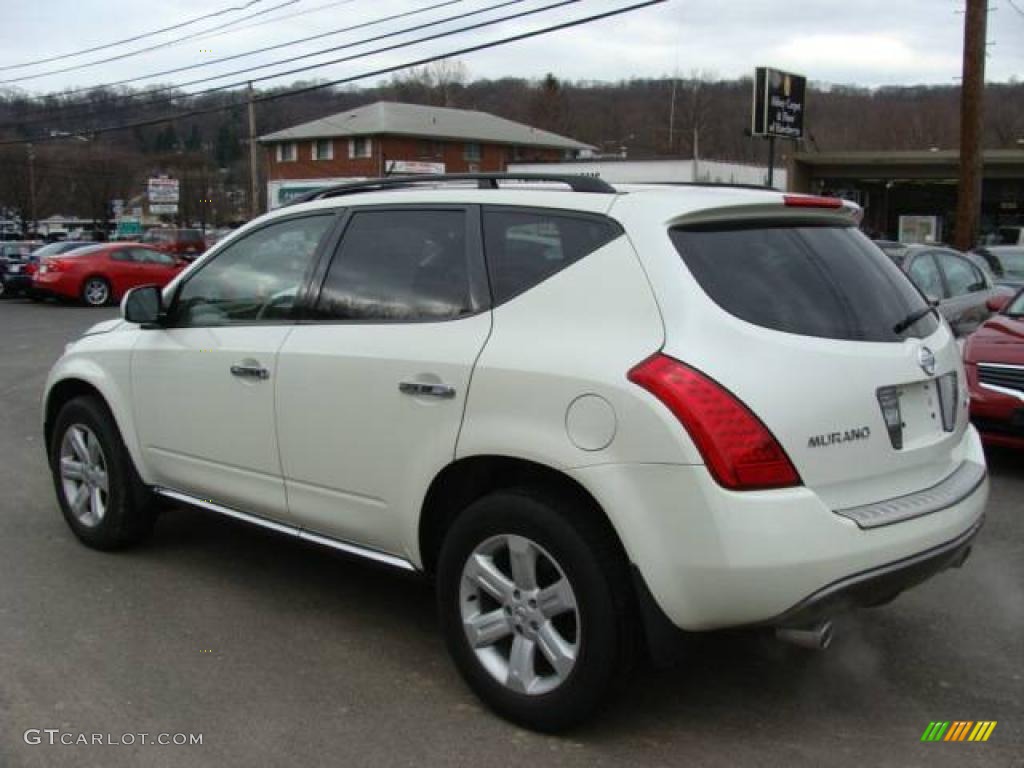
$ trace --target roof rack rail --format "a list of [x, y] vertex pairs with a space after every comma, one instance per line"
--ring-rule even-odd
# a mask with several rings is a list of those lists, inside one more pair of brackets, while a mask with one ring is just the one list
[[723, 188], [746, 189], [760, 191], [768, 191], [783, 192], [775, 188], [764, 185], [760, 185], [740, 183], [700, 181], [651, 181], [649, 182], [631, 182], [629, 183], [669, 186], [701, 187], [704, 188]]
[[392, 176], [345, 183], [310, 192], [297, 197], [287, 204], [291, 205], [321, 199], [325, 199], [355, 193], [415, 187], [420, 185], [463, 181], [476, 181], [479, 189], [499, 189], [499, 181], [518, 181], [527, 182], [538, 181], [564, 183], [574, 192], [609, 194], [616, 194], [615, 188], [599, 178], [581, 175], [533, 173], [454, 173], [452, 174], [435, 174]]

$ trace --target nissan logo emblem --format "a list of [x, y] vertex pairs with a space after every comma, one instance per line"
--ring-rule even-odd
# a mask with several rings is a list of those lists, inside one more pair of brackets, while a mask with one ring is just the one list
[[922, 346], [918, 351], [918, 361], [920, 366], [925, 373], [930, 376], [934, 375], [936, 366], [936, 361], [934, 353], [926, 346]]

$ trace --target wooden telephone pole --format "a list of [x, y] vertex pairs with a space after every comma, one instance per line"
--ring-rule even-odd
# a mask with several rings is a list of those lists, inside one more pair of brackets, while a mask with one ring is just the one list
[[249, 208], [250, 218], [254, 218], [259, 215], [258, 206], [258, 176], [256, 134], [255, 108], [254, 95], [252, 83], [249, 81], [247, 90], [248, 100], [248, 127], [250, 187], [249, 194]]
[[955, 244], [958, 249], [965, 251], [975, 246], [978, 236], [981, 202], [982, 180], [982, 169], [981, 139], [983, 120], [984, 77], [986, 46], [987, 0], [966, 0], [961, 101], [960, 140], [960, 159]]

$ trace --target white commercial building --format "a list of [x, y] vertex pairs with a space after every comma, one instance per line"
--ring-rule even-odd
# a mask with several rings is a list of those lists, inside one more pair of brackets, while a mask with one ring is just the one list
[[[607, 159], [579, 160], [555, 163], [509, 163], [508, 172], [527, 172], [580, 174], [598, 177], [611, 183], [675, 182], [680, 183], [716, 183], [767, 186], [768, 167], [694, 158], [635, 160], [611, 158]], [[774, 168], [772, 187], [781, 190], [786, 190], [786, 171], [782, 168]]]

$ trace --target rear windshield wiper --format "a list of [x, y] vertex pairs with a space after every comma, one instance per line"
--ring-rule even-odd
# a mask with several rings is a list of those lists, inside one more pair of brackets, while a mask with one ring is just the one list
[[935, 306], [930, 303], [927, 306], [911, 313], [893, 327], [893, 333], [899, 334], [906, 330], [923, 318], [935, 310]]

